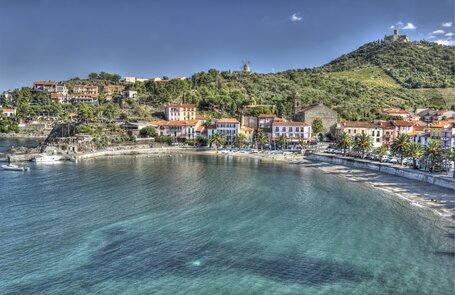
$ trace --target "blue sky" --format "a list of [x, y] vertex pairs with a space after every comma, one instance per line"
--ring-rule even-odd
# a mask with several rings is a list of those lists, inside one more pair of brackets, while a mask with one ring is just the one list
[[302, 68], [319, 66], [370, 41], [376, 40], [392, 32], [391, 26], [397, 26], [413, 40], [427, 39], [453, 45], [454, 0], [330, 0], [220, 1], [193, 1], [91, 0], [0, 0], [0, 90], [30, 85], [36, 80], [64, 80], [76, 76], [85, 77], [91, 72], [105, 71], [126, 76], [153, 77], [166, 75], [171, 77], [185, 75], [214, 68], [222, 70], [239, 70], [242, 60], [250, 60], [253, 72], [272, 72], [295, 68]]

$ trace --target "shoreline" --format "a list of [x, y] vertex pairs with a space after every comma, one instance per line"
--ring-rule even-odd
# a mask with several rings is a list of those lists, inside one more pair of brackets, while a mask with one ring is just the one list
[[326, 174], [335, 175], [349, 181], [365, 185], [387, 194], [391, 200], [398, 202], [403, 205], [422, 208], [422, 212], [421, 216], [427, 219], [432, 219], [436, 218], [443, 222], [439, 227], [453, 231], [455, 224], [455, 205], [454, 194], [452, 190], [434, 185], [430, 185], [421, 181], [409, 179], [380, 172], [340, 165], [314, 161], [305, 159], [302, 155], [268, 155], [259, 153], [255, 154], [246, 154], [238, 153], [226, 154], [209, 149], [202, 149], [172, 147], [168, 148], [138, 149], [102, 151], [83, 154], [77, 157], [78, 160], [110, 157], [127, 156], [143, 156], [147, 157], [154, 156], [186, 154], [242, 158], [256, 159], [266, 163], [276, 163], [299, 166], [318, 170]]

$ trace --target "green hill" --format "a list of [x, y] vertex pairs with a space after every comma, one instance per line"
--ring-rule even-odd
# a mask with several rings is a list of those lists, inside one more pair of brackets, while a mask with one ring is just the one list
[[380, 68], [389, 76], [405, 87], [412, 88], [416, 88], [455, 87], [455, 48], [422, 41], [418, 42], [402, 43], [380, 43], [374, 42], [365, 44], [358, 49], [350, 53], [344, 55], [323, 66], [322, 69], [333, 72], [357, 71], [366, 68]]
[[[272, 104], [276, 106], [277, 115], [289, 118], [293, 115], [294, 96], [299, 92], [303, 104], [321, 102], [338, 111], [341, 117], [351, 120], [370, 120], [376, 118], [383, 118], [382, 110], [390, 106], [412, 110], [418, 107], [455, 108], [455, 86], [454, 63], [455, 48], [426, 42], [412, 42], [407, 44], [397, 43], [384, 44], [380, 43], [369, 43], [350, 53], [342, 56], [319, 68], [290, 70], [282, 72], [266, 74], [222, 71], [212, 69], [206, 72], [196, 73], [186, 80], [172, 80], [166, 83], [156, 83], [152, 81], [140, 82], [124, 85], [129, 89], [138, 91], [138, 99], [123, 103], [121, 112], [126, 116], [145, 118], [152, 116], [150, 109], [160, 110], [165, 102], [186, 102], [196, 103], [201, 110], [216, 116], [239, 116], [244, 106], [254, 101], [261, 104]], [[48, 107], [50, 99], [26, 89], [15, 96], [20, 98], [15, 104], [22, 104], [24, 112], [29, 109], [28, 102], [33, 102], [35, 108]], [[90, 79], [71, 79], [67, 84], [93, 84], [101, 86], [107, 83], [119, 83], [119, 76], [106, 73], [92, 74]], [[78, 106], [51, 104], [54, 110], [77, 111]]]

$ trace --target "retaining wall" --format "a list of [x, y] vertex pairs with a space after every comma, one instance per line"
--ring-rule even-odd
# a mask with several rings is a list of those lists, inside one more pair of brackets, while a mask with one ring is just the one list
[[407, 178], [424, 182], [455, 190], [455, 179], [448, 176], [444, 177], [445, 176], [434, 175], [410, 168], [398, 166], [386, 163], [373, 162], [366, 160], [356, 159], [340, 156], [315, 153], [306, 156], [306, 159], [314, 161], [320, 161], [340, 165], [370, 170], [389, 174]]

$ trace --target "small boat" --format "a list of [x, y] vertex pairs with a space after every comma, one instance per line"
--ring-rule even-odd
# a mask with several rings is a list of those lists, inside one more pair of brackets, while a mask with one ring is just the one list
[[45, 163], [50, 163], [58, 161], [64, 160], [64, 157], [60, 156], [52, 155], [44, 155], [44, 154], [33, 158], [32, 161], [36, 162]]
[[1, 165], [1, 166], [4, 170], [15, 171], [20, 171], [24, 172], [25, 171], [29, 171], [30, 169], [29, 167], [25, 166], [20, 166], [12, 164], [9, 164], [5, 165]]

